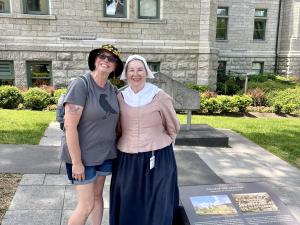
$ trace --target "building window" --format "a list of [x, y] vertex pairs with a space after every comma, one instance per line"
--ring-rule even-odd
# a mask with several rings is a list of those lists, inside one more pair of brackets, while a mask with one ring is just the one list
[[227, 40], [228, 21], [228, 8], [226, 7], [219, 7], [217, 10], [217, 22], [216, 39], [219, 40]]
[[0, 85], [14, 85], [14, 77], [13, 62], [11, 61], [0, 61]]
[[23, 0], [23, 5], [24, 13], [27, 14], [32, 14], [45, 15], [49, 14], [49, 0]]
[[154, 73], [160, 72], [160, 62], [148, 62], [148, 65], [151, 71]]
[[138, 18], [143, 19], [158, 19], [160, 15], [159, 14], [160, 9], [159, 4], [159, 0], [138, 0]]
[[267, 21], [267, 9], [256, 9], [255, 12], [254, 29], [253, 39], [256, 40], [265, 40], [266, 23]]
[[107, 17], [124, 18], [126, 17], [126, 0], [104, 0], [104, 16]]
[[9, 13], [10, 11], [10, 0], [0, 0], [0, 13]]
[[219, 67], [218, 65], [217, 76], [219, 77], [226, 76], [226, 61], [218, 61]]
[[262, 74], [264, 69], [264, 62], [253, 62], [252, 65], [252, 73], [257, 74]]
[[37, 86], [46, 85], [50, 85], [52, 84], [52, 80], [51, 78], [52, 74], [51, 67], [51, 62], [27, 62], [27, 70], [28, 82], [28, 86], [33, 86], [33, 87]]

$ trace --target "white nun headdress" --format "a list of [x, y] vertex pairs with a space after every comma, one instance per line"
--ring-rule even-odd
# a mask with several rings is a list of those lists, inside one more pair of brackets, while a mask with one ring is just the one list
[[126, 75], [127, 67], [129, 62], [136, 59], [141, 61], [143, 62], [147, 72], [147, 78], [153, 79], [154, 77], [154, 76], [148, 65], [146, 61], [142, 56], [138, 55], [132, 55], [128, 57], [125, 64], [123, 71], [121, 75], [120, 80], [126, 80], [127, 78], [127, 73]]

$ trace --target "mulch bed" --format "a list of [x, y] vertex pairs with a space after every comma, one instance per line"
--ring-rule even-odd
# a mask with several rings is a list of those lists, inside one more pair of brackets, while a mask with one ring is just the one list
[[21, 174], [1, 174], [0, 172], [0, 224], [5, 213], [9, 206], [17, 188], [22, 176]]

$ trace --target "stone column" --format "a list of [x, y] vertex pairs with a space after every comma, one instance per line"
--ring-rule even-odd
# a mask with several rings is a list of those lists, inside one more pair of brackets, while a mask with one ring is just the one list
[[15, 60], [14, 63], [15, 85], [16, 86], [20, 88], [26, 88], [28, 86], [27, 81], [27, 77], [26, 62], [22, 60]]
[[216, 77], [217, 71], [218, 63], [218, 51], [215, 46], [216, 26], [216, 15], [217, 5], [216, 0], [201, 0], [200, 11], [200, 19], [199, 24], [200, 24], [199, 47], [198, 69], [197, 76], [197, 84], [202, 85], [209, 85], [212, 90], [215, 90], [216, 86], [217, 76]]

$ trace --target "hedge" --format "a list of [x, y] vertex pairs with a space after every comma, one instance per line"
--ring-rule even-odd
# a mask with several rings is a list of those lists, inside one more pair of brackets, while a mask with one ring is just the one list
[[22, 94], [18, 88], [13, 86], [0, 86], [0, 107], [2, 108], [9, 109], [13, 109], [17, 107], [19, 103], [21, 103], [23, 100]]

